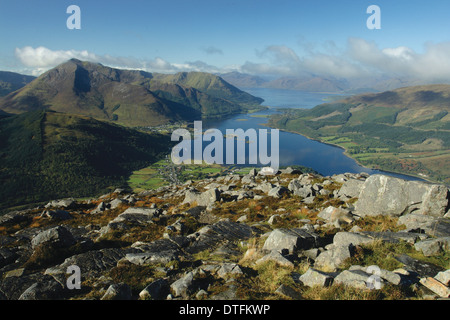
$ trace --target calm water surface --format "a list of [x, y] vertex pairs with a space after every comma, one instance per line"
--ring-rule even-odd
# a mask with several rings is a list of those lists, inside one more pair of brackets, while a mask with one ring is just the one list
[[[365, 168], [357, 164], [356, 161], [344, 155], [344, 150], [340, 148], [315, 141], [298, 134], [280, 131], [279, 140], [279, 148], [280, 166], [299, 165], [310, 167], [325, 176], [330, 176], [334, 174], [347, 173], [359, 173], [364, 172], [370, 174], [382, 173], [410, 180], [421, 180], [417, 178], [403, 175]], [[270, 129], [263, 125], [267, 122], [267, 118], [254, 117], [260, 115], [269, 115], [278, 112], [277, 109], [282, 108], [311, 108], [323, 103], [328, 99], [335, 97], [337, 95], [318, 93], [311, 93], [287, 90], [258, 88], [246, 88], [245, 91], [255, 96], [263, 98], [265, 100], [263, 104], [271, 107], [267, 110], [249, 115], [237, 115], [227, 119], [208, 121], [203, 121], [203, 129], [214, 128], [218, 129], [225, 134], [227, 129], [241, 129], [246, 130], [252, 128], [257, 129]], [[210, 142], [204, 142], [204, 146], [208, 144]]]

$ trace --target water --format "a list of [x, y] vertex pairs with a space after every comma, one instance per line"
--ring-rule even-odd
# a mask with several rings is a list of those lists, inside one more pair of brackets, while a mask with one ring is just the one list
[[[325, 176], [344, 173], [355, 173], [382, 174], [389, 175], [409, 180], [422, 180], [414, 177], [393, 173], [370, 169], [358, 165], [356, 161], [344, 155], [344, 150], [340, 148], [309, 139], [301, 135], [287, 132], [280, 131], [279, 140], [279, 150], [280, 166], [300, 165], [311, 168]], [[271, 107], [267, 110], [249, 115], [237, 115], [227, 119], [206, 121], [203, 121], [203, 130], [210, 128], [214, 128], [218, 129], [225, 134], [227, 129], [241, 129], [246, 130], [252, 128], [257, 129], [271, 129], [263, 125], [267, 122], [267, 118], [254, 117], [260, 115], [268, 115], [278, 112], [278, 108], [311, 108], [326, 102], [326, 100], [337, 96], [332, 94], [316, 93], [311, 93], [296, 91], [275, 89], [255, 88], [246, 88], [245, 91], [255, 96], [261, 97], [265, 100], [263, 104]], [[209, 144], [209, 142], [204, 142], [204, 146]]]

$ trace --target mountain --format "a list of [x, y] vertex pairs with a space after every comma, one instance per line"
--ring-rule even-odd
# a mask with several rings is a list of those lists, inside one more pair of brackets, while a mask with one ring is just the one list
[[217, 117], [244, 112], [249, 108], [261, 103], [262, 99], [254, 97], [234, 87], [218, 77], [210, 74], [202, 73], [181, 73], [174, 75], [153, 74], [141, 71], [116, 69], [93, 63], [73, 59], [48, 71], [24, 87], [0, 99], [1, 109], [9, 113], [19, 113], [36, 110], [46, 109], [80, 115], [90, 116], [100, 120], [107, 120], [129, 126], [147, 126], [163, 124], [173, 121], [187, 120], [189, 121], [203, 117]]
[[324, 142], [338, 145], [346, 149], [346, 153], [365, 166], [412, 175], [434, 181], [450, 183], [450, 85], [426, 85], [401, 88], [394, 90], [377, 93], [358, 95], [334, 102], [320, 105], [312, 109], [288, 110], [271, 118], [270, 125], [282, 129], [299, 133]]
[[1, 161], [0, 178], [0, 209], [11, 207], [20, 203], [32, 203], [70, 196], [77, 197], [91, 196], [106, 191], [107, 189], [124, 185], [132, 171], [148, 166], [166, 152], [171, 144], [169, 137], [156, 134], [147, 134], [128, 128], [82, 116], [38, 110], [0, 119], [0, 157]]
[[348, 85], [343, 81], [333, 80], [320, 77], [304, 78], [283, 77], [263, 84], [262, 87], [281, 89], [285, 89], [302, 91], [311, 92], [340, 92], [344, 91], [348, 89]]
[[228, 73], [220, 74], [221, 79], [222, 78], [229, 83], [237, 87], [242, 88], [253, 88], [260, 87], [268, 81], [258, 76], [251, 75], [238, 72], [230, 72]]
[[31, 76], [24, 75], [12, 72], [0, 71], [0, 97], [4, 96], [23, 87], [35, 79], [35, 77]]

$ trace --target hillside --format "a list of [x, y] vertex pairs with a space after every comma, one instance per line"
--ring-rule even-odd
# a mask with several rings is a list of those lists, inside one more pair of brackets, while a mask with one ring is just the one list
[[0, 71], [0, 97], [4, 96], [23, 87], [35, 79], [35, 77], [31, 76], [24, 75], [12, 72]]
[[46, 111], [36, 111], [0, 119], [0, 157], [2, 165], [0, 172], [1, 187], [0, 192], [0, 209], [21, 204], [40, 202], [54, 198], [71, 196], [76, 197], [90, 196], [104, 192], [110, 188], [126, 185], [126, 181], [133, 171], [143, 168], [156, 161], [167, 151], [170, 145], [170, 137], [154, 134], [150, 135], [134, 130], [85, 117]]
[[[82, 199], [55, 199], [42, 206], [0, 215], [0, 300], [171, 300], [165, 314], [179, 316], [181, 306], [196, 305], [195, 300], [204, 305], [209, 304], [204, 300], [241, 300], [251, 306], [255, 301], [268, 300], [263, 304], [270, 306], [270, 315], [280, 314], [287, 306], [271, 302], [277, 300], [433, 300], [449, 297], [449, 244], [450, 228], [448, 190], [445, 186], [403, 180], [383, 175], [341, 174], [328, 177], [306, 173], [290, 168], [284, 169], [275, 175], [263, 175], [254, 168], [245, 174], [229, 173], [215, 178], [190, 181], [135, 193], [119, 188], [98, 198]], [[74, 272], [73, 266], [81, 268], [79, 273]], [[154, 306], [165, 305], [161, 301]], [[299, 302], [293, 301], [296, 309]]]
[[0, 99], [0, 109], [7, 112], [16, 114], [29, 111], [45, 109], [88, 116], [101, 120], [106, 120], [128, 126], [148, 126], [164, 124], [173, 121], [190, 121], [204, 117], [218, 117], [245, 112], [250, 108], [258, 108], [262, 100], [243, 92], [227, 83], [218, 77], [204, 73], [186, 73], [171, 75], [153, 74], [141, 71], [113, 69], [99, 64], [72, 59], [45, 73], [24, 87]]
[[450, 183], [450, 85], [430, 85], [402, 88], [381, 93], [357, 95], [337, 102], [320, 105], [312, 109], [288, 110], [271, 118], [269, 125], [285, 130], [299, 133], [320, 141], [340, 146], [346, 149], [346, 153], [365, 166], [413, 175], [435, 181]]

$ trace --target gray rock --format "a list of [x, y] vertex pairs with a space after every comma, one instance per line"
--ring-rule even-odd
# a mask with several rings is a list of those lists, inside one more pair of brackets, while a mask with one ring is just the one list
[[40, 281], [33, 284], [22, 293], [18, 299], [19, 300], [61, 300], [64, 296], [64, 289], [59, 282], [49, 277], [46, 281]]
[[277, 198], [282, 198], [284, 194], [286, 194], [288, 193], [288, 189], [284, 187], [280, 186], [279, 187], [271, 188], [273, 189], [269, 190], [268, 195], [269, 196]]
[[349, 198], [358, 198], [360, 194], [362, 187], [363, 186], [365, 181], [364, 180], [350, 179], [343, 183], [342, 187], [338, 190], [337, 194], [338, 198], [343, 196]]
[[140, 299], [145, 300], [163, 300], [169, 293], [169, 284], [166, 279], [159, 279], [155, 281], [154, 281], [144, 288], [139, 294]]
[[[365, 289], [369, 288], [368, 284], [369, 280], [372, 275], [365, 272], [361, 270], [344, 270], [338, 275], [334, 278], [334, 283], [352, 287], [360, 289]], [[379, 278], [379, 282], [381, 287], [383, 286], [383, 282], [381, 278]]]
[[220, 267], [217, 272], [217, 276], [218, 276], [221, 278], [225, 278], [229, 276], [233, 277], [234, 276], [243, 274], [242, 270], [238, 264], [234, 263], [223, 263]]
[[267, 194], [271, 189], [275, 187], [274, 185], [269, 182], [263, 181], [265, 182], [263, 182], [259, 184], [253, 189], [258, 190], [259, 190]]
[[424, 255], [425, 256], [432, 256], [437, 255], [443, 251], [449, 250], [450, 246], [450, 237], [445, 237], [447, 238], [443, 238], [429, 239], [415, 243], [415, 248], [417, 251], [421, 251]]
[[402, 263], [409, 269], [415, 272], [421, 276], [422, 277], [433, 277], [435, 276], [440, 272], [445, 270], [441, 267], [433, 264], [418, 260], [411, 257], [406, 254], [402, 254], [400, 255], [395, 257], [395, 259]]
[[60, 226], [53, 228], [41, 232], [31, 239], [31, 244], [33, 249], [40, 245], [45, 244], [50, 244], [54, 246], [61, 247], [68, 247], [72, 245], [76, 242], [71, 232], [67, 228]]
[[326, 287], [331, 285], [333, 281], [333, 277], [329, 275], [328, 274], [317, 270], [313, 268], [309, 268], [306, 273], [300, 276], [299, 280], [306, 286], [311, 287], [318, 286], [322, 287]]
[[365, 272], [365, 273], [372, 274], [379, 277], [384, 280], [395, 285], [400, 285], [403, 281], [402, 276], [398, 273], [382, 269], [376, 266], [364, 267], [354, 265], [349, 268], [349, 270], [361, 270]]
[[132, 294], [131, 289], [128, 285], [124, 283], [119, 283], [121, 284], [116, 284], [110, 285], [105, 293], [102, 297], [101, 300], [132, 300]]
[[269, 236], [266, 240], [262, 249], [270, 251], [275, 250], [281, 252], [287, 251], [291, 253], [301, 249], [310, 249], [316, 245], [316, 240], [318, 236], [301, 229], [296, 228], [294, 229], [277, 229], [271, 232]]
[[205, 192], [200, 192], [195, 189], [190, 189], [186, 191], [185, 196], [185, 200], [184, 198], [183, 204], [187, 203], [191, 204], [195, 202], [198, 206], [206, 206], [206, 207], [212, 204], [216, 201], [220, 200], [220, 193], [218, 189], [214, 188], [209, 190]]
[[194, 275], [193, 272], [189, 272], [186, 274], [181, 278], [174, 282], [170, 285], [170, 288], [175, 297], [180, 297], [181, 295], [184, 299], [185, 298], [189, 295], [192, 289], [192, 284], [194, 279]]
[[67, 209], [73, 207], [76, 203], [74, 199], [69, 198], [69, 199], [54, 200], [48, 203], [45, 207], [46, 208], [65, 208]]
[[73, 218], [69, 212], [64, 210], [46, 210], [42, 213], [41, 217], [45, 217], [50, 219], [53, 220], [69, 220]]
[[160, 263], [162, 264], [166, 264], [170, 262], [178, 259], [178, 250], [164, 250], [166, 251], [156, 252], [130, 253], [126, 254], [125, 259], [131, 263], [138, 265], [148, 265]]
[[294, 264], [289, 260], [282, 255], [278, 252], [278, 251], [274, 250], [270, 252], [270, 253], [259, 259], [254, 263], [258, 264], [265, 263], [265, 262], [272, 261], [281, 266], [286, 267], [294, 267]]
[[333, 271], [337, 270], [342, 263], [347, 259], [353, 256], [354, 248], [352, 244], [347, 245], [343, 245], [332, 248], [321, 253], [316, 259], [314, 265], [315, 268], [326, 271]]
[[283, 284], [279, 286], [275, 292], [276, 293], [282, 297], [294, 300], [298, 300], [302, 299], [302, 297], [300, 293], [291, 287]]
[[349, 246], [347, 245], [352, 244], [355, 246], [363, 244], [366, 244], [374, 242], [374, 239], [368, 236], [361, 234], [350, 232], [337, 232], [333, 239], [333, 244], [336, 246]]
[[315, 196], [316, 192], [311, 185], [306, 185], [302, 184], [299, 180], [295, 179], [297, 180], [291, 180], [288, 186], [288, 189], [295, 195], [303, 198], [307, 198], [311, 196]]
[[322, 210], [318, 215], [318, 217], [325, 220], [327, 224], [335, 226], [336, 228], [340, 228], [342, 224], [349, 224], [353, 222], [355, 220], [353, 216], [350, 212], [349, 210], [341, 208], [337, 208], [330, 206]]
[[438, 217], [442, 217], [445, 213], [448, 203], [447, 188], [437, 185], [432, 185], [416, 181], [410, 181], [382, 175], [372, 175], [364, 182], [358, 200], [355, 204], [355, 214], [362, 217], [367, 216], [388, 215], [397, 217], [411, 212], [417, 209], [419, 213]]
[[62, 264], [46, 269], [45, 274], [54, 276], [61, 275], [65, 275], [69, 266], [76, 265], [80, 267], [82, 277], [88, 278], [92, 277], [96, 277], [103, 272], [116, 266], [118, 261], [124, 257], [127, 251], [115, 248], [95, 250], [73, 256], [66, 259]]

